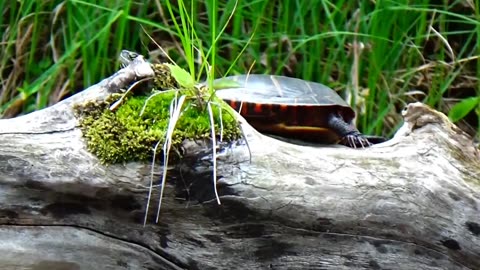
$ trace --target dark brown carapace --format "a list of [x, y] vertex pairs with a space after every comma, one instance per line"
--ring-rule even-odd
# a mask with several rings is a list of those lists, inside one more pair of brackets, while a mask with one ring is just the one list
[[352, 123], [355, 114], [351, 107], [331, 89], [321, 84], [288, 77], [269, 75], [241, 75], [224, 78], [219, 80], [233, 80], [239, 84], [235, 87], [223, 88], [216, 91], [217, 95], [243, 116], [247, 122], [259, 131], [283, 137], [317, 143], [327, 144], [340, 143], [352, 147], [363, 147], [383, 141], [382, 137], [366, 136], [362, 135]]

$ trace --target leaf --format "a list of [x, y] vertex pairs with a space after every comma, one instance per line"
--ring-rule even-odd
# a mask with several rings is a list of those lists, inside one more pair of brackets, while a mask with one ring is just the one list
[[242, 86], [241, 85], [239, 82], [229, 79], [223, 78], [224, 79], [219, 79], [214, 81], [213, 86], [214, 89], [217, 90], [234, 88], [238, 88]]
[[172, 75], [179, 84], [180, 86], [184, 88], [189, 89], [193, 88], [195, 83], [192, 77], [187, 71], [176, 65], [168, 64], [166, 64], [169, 68]]
[[462, 119], [470, 112], [475, 109], [475, 107], [479, 105], [480, 101], [480, 97], [472, 97], [464, 99], [463, 100], [453, 106], [449, 112], [448, 115], [451, 121], [454, 122], [458, 121]]

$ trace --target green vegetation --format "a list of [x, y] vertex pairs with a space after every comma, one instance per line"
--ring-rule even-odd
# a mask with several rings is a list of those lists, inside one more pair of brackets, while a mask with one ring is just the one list
[[[166, 61], [157, 46], [148, 38], [147, 33], [166, 51], [171, 58], [198, 80], [209, 74], [209, 79], [232, 73], [270, 73], [281, 74], [324, 83], [339, 91], [355, 107], [358, 114], [357, 124], [363, 133], [389, 135], [395, 131], [401, 121], [400, 111], [406, 103], [419, 100], [447, 113], [457, 101], [465, 100], [450, 113], [454, 120], [466, 119], [473, 130], [478, 129], [480, 85], [477, 80], [480, 76], [480, 1], [443, 0], [434, 2], [425, 0], [331, 1], [320, 0], [306, 1], [291, 0], [273, 1], [216, 1], [209, 0], [185, 1], [184, 8], [169, 5], [168, 1], [137, 2], [133, 1], [104, 1], [103, 7], [90, 1], [70, 0], [26, 1], [1, 1], [0, 6], [3, 13], [0, 17], [1, 46], [0, 71], [2, 90], [0, 94], [0, 114], [9, 117], [43, 108], [91, 85], [112, 74], [118, 67], [116, 60], [121, 49], [131, 49], [150, 56], [152, 60]], [[210, 70], [206, 65], [207, 60], [214, 67]], [[172, 19], [172, 15], [176, 18], [177, 26]]]
[[[152, 96], [147, 103], [146, 100], [150, 95], [129, 96], [117, 110], [111, 111], [109, 108], [111, 104], [120, 98], [120, 94], [112, 95], [106, 102], [90, 102], [76, 107], [76, 112], [80, 119], [80, 125], [90, 151], [96, 155], [102, 162], [107, 164], [123, 162], [134, 160], [145, 161], [151, 161], [153, 154], [152, 150], [156, 144], [163, 145], [165, 141], [166, 133], [170, 118], [170, 105], [176, 94], [175, 90]], [[210, 119], [208, 111], [197, 106], [199, 101], [195, 99], [188, 99], [183, 107], [182, 115], [178, 120], [172, 138], [172, 145], [176, 153], [180, 153], [178, 148], [185, 139], [209, 139], [211, 134]], [[233, 115], [227, 109], [219, 110], [217, 106], [213, 111], [213, 116], [218, 140], [221, 131], [223, 140], [230, 141], [240, 137], [240, 131]], [[178, 91], [178, 96], [185, 94], [185, 91]], [[219, 125], [222, 119], [222, 126]], [[160, 152], [161, 148], [156, 151]]]

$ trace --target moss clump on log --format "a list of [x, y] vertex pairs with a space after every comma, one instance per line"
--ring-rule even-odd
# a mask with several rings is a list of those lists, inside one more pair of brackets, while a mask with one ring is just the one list
[[[121, 94], [112, 94], [106, 101], [98, 102], [89, 102], [75, 107], [75, 111], [80, 120], [80, 127], [86, 140], [88, 150], [94, 154], [105, 164], [110, 164], [131, 161], [143, 161], [152, 159], [154, 146], [159, 142], [158, 153], [162, 150], [170, 117], [170, 104], [176, 96], [174, 91], [167, 91], [152, 97], [147, 101], [149, 95], [130, 96], [125, 99], [122, 105], [114, 111], [109, 109], [110, 105], [120, 98]], [[205, 105], [208, 98], [200, 98], [196, 96], [187, 95], [187, 99], [182, 108], [182, 113], [176, 125], [172, 138], [173, 149], [180, 155], [179, 146], [185, 139], [196, 140], [202, 139], [211, 140], [211, 134], [210, 117]], [[236, 120], [229, 110], [228, 106], [220, 100], [212, 99], [218, 101], [212, 105], [216, 136], [219, 138], [221, 132], [224, 141], [232, 141], [238, 139], [241, 134]], [[192, 92], [190, 91], [179, 91], [177, 97]], [[156, 155], [161, 158], [164, 155]]]

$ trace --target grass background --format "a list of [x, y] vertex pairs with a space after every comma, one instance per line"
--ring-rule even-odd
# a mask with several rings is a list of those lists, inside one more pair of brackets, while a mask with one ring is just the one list
[[[299, 0], [237, 0], [198, 0], [184, 1], [197, 37], [196, 46], [205, 51], [216, 41], [214, 70], [216, 78], [228, 74], [259, 73], [281, 74], [323, 83], [337, 90], [357, 111], [357, 125], [364, 133], [390, 136], [401, 123], [400, 112], [407, 102], [420, 101], [447, 113], [465, 130], [472, 134], [478, 130], [480, 86], [478, 80], [480, 73], [480, 7], [479, 1], [467, 0], [410, 1], [404, 0], [351, 1]], [[148, 56], [155, 61], [167, 60], [148, 34], [181, 66], [187, 69], [204, 64], [198, 52], [184, 49], [173, 21], [181, 21], [179, 5], [182, 1], [170, 1], [172, 12], [167, 7], [168, 1], [43, 1], [25, 0], [21, 1], [1, 1], [0, 40], [0, 114], [4, 117], [12, 117], [49, 106], [109, 76], [119, 68], [117, 57], [122, 49], [134, 50]], [[224, 31], [217, 41], [216, 37], [225, 26]]]

